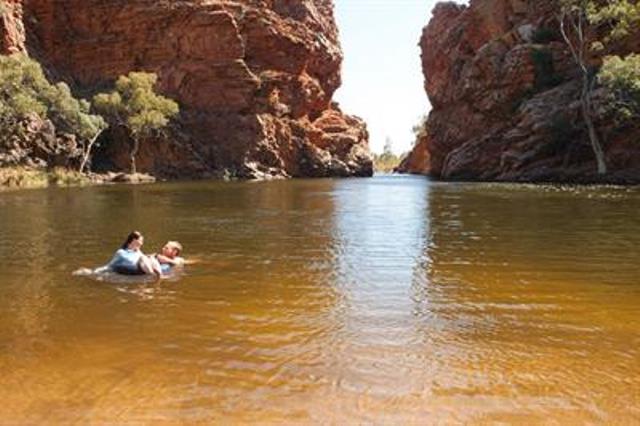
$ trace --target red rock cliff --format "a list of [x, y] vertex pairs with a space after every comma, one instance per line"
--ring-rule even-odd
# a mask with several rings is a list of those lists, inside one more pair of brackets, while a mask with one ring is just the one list
[[[596, 167], [579, 110], [578, 78], [576, 68], [559, 36], [553, 0], [471, 0], [468, 7], [451, 2], [437, 4], [432, 19], [425, 28], [420, 42], [426, 90], [433, 108], [427, 122], [427, 133], [401, 167], [404, 172], [427, 174], [438, 178], [454, 179], [517, 181], [640, 181], [640, 132], [638, 128], [615, 129], [605, 119], [597, 123], [605, 144], [606, 155], [610, 172], [604, 179], [596, 174]], [[545, 31], [550, 39], [541, 41], [534, 35]]]
[[[170, 138], [143, 144], [139, 160], [139, 169], [167, 176], [218, 175], [223, 172], [242, 177], [371, 175], [372, 169], [365, 124], [358, 118], [343, 114], [331, 99], [340, 82], [341, 53], [331, 0], [183, 0], [24, 0], [24, 12], [28, 26], [28, 49], [56, 73], [72, 80], [80, 90], [90, 92], [107, 86], [119, 76], [135, 69], [158, 73], [161, 92], [177, 100], [181, 106], [181, 117]], [[114, 142], [102, 149], [101, 157], [117, 168], [127, 168], [126, 147]]]
[[0, 54], [10, 54], [20, 52], [24, 50], [25, 35], [23, 23], [22, 8], [22, 0], [4, 0], [0, 2]]

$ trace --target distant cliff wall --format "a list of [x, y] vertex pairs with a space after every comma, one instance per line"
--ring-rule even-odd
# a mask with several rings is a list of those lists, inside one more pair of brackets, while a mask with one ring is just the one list
[[[617, 127], [608, 119], [597, 120], [598, 131], [603, 139], [610, 172], [604, 177], [596, 175], [596, 166], [579, 109], [579, 75], [567, 49], [559, 35], [554, 0], [472, 0], [468, 6], [451, 2], [438, 4], [433, 11], [433, 17], [425, 28], [420, 42], [426, 90], [433, 108], [426, 124], [427, 136], [418, 144], [400, 168], [404, 172], [425, 174], [444, 179], [515, 181], [640, 182], [640, 130], [637, 126]], [[640, 42], [631, 42], [620, 45], [621, 53], [640, 50]]]

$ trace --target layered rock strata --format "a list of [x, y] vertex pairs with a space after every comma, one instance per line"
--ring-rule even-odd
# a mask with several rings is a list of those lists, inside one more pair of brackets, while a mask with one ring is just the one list
[[[419, 142], [400, 168], [405, 172], [427, 174], [441, 179], [515, 181], [640, 182], [640, 128], [632, 123], [622, 127], [614, 125], [613, 120], [603, 114], [597, 121], [598, 131], [604, 142], [609, 172], [606, 176], [597, 176], [595, 162], [579, 107], [580, 76], [559, 33], [554, 0], [471, 0], [468, 6], [451, 2], [438, 4], [429, 23], [425, 28], [420, 42], [426, 90], [433, 108], [426, 124], [427, 136]], [[619, 46], [619, 54], [640, 49], [637, 42]], [[605, 97], [600, 89], [595, 94], [596, 105]]]
[[[117, 77], [132, 71], [155, 72], [159, 77], [159, 91], [178, 101], [181, 107], [181, 116], [168, 133], [142, 142], [138, 169], [168, 177], [229, 175], [244, 178], [319, 176], [369, 176], [372, 172], [366, 127], [360, 119], [342, 113], [331, 97], [340, 84], [341, 53], [331, 0], [250, 0], [234, 1], [212, 0], [173, 1], [165, 0], [24, 0], [27, 31], [27, 49], [56, 74], [71, 80], [80, 93], [88, 95], [109, 87]], [[99, 163], [108, 168], [123, 169], [128, 167], [128, 139], [123, 129], [114, 129], [98, 151]]]

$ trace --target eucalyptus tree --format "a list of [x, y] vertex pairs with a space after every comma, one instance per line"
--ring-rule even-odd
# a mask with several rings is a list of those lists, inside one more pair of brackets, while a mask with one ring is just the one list
[[84, 170], [93, 144], [106, 125], [102, 117], [90, 113], [90, 103], [83, 99], [76, 99], [72, 94], [68, 85], [63, 82], [53, 84], [48, 81], [42, 68], [39, 63], [23, 54], [15, 54], [8, 56], [0, 56], [0, 132], [1, 138], [24, 137], [22, 126], [25, 120], [35, 116], [43, 120], [48, 119], [55, 125], [57, 131], [69, 134], [75, 135], [82, 145], [83, 152], [80, 171]]
[[177, 116], [180, 108], [176, 102], [154, 92], [157, 81], [157, 75], [152, 73], [138, 72], [132, 72], [125, 76], [120, 76], [116, 82], [114, 92], [97, 94], [93, 99], [93, 108], [104, 117], [111, 126], [123, 126], [128, 130], [133, 142], [130, 153], [131, 173], [137, 173], [136, 158], [142, 140], [149, 137], [153, 131], [163, 129], [169, 124], [169, 120]]
[[631, 33], [640, 21], [640, 5], [637, 0], [558, 0], [558, 18], [561, 34], [580, 72], [582, 82], [580, 96], [581, 112], [587, 128], [592, 149], [596, 158], [598, 174], [606, 174], [607, 167], [601, 141], [595, 128], [594, 121], [595, 114], [592, 95], [595, 85], [599, 81], [606, 85], [615, 86], [619, 93], [623, 87], [636, 87], [629, 83], [637, 72], [637, 60], [633, 55], [625, 59], [608, 56], [604, 57], [600, 79], [596, 78], [596, 70], [590, 64], [594, 52], [605, 49], [607, 44], [627, 36]]
[[[604, 57], [602, 66], [598, 75], [599, 83], [608, 88], [611, 95], [609, 109], [613, 111], [617, 120], [621, 122], [628, 122], [640, 118], [640, 52], [634, 52], [624, 57], [609, 54]], [[607, 29], [602, 42], [596, 42], [593, 48], [597, 50], [605, 50], [606, 46], [640, 31], [640, 3], [636, 0], [609, 0], [598, 7], [591, 9], [590, 18], [593, 24]]]
[[580, 100], [581, 112], [588, 131], [589, 138], [597, 163], [598, 174], [608, 173], [604, 153], [601, 142], [594, 125], [594, 113], [592, 95], [595, 79], [593, 78], [594, 74], [589, 65], [589, 57], [591, 46], [595, 41], [590, 39], [589, 22], [588, 15], [593, 3], [589, 0], [559, 0], [560, 5], [558, 19], [562, 36], [581, 74], [581, 85]]
[[626, 123], [640, 119], [640, 54], [631, 54], [624, 58], [617, 56], [611, 56], [606, 58], [599, 73], [599, 80], [602, 85], [608, 88], [612, 95], [608, 109], [612, 111], [619, 122]]

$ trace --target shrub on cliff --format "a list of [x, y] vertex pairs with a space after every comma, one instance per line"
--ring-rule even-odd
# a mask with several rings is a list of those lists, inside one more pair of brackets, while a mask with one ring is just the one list
[[631, 54], [625, 58], [621, 58], [617, 56], [610, 56], [604, 59], [604, 63], [599, 73], [599, 80], [613, 94], [610, 105], [611, 109], [620, 121], [628, 121], [640, 117], [640, 54]]
[[[609, 109], [614, 112], [616, 119], [623, 122], [640, 117], [640, 54], [636, 52], [623, 58], [616, 55], [609, 55], [604, 58], [603, 63], [598, 75], [599, 83], [608, 88], [612, 95]], [[596, 41], [592, 47], [596, 50], [605, 49], [608, 44], [627, 37], [638, 30], [640, 23], [640, 2], [633, 0], [611, 0], [599, 7], [591, 7], [589, 18], [594, 25], [608, 28], [601, 41]]]
[[591, 0], [582, 0], [586, 5], [589, 20], [593, 25], [600, 26], [604, 26], [606, 30], [602, 39], [595, 42], [593, 47], [597, 49], [604, 47], [604, 44], [626, 37], [633, 32], [637, 31], [637, 27], [640, 22], [640, 3], [636, 0], [609, 0], [606, 2], [599, 2]]
[[0, 140], [5, 142], [15, 137], [23, 138], [22, 122], [34, 113], [42, 119], [50, 119], [58, 131], [75, 135], [79, 138], [86, 150], [90, 143], [105, 125], [104, 120], [99, 116], [90, 114], [90, 105], [87, 101], [75, 99], [67, 85], [61, 82], [54, 85], [47, 80], [41, 67], [37, 62], [24, 55], [19, 54], [8, 56], [0, 56]]
[[[592, 92], [595, 85], [595, 74], [590, 63], [590, 54], [592, 50], [602, 50], [611, 42], [625, 37], [637, 30], [637, 26], [640, 21], [640, 4], [635, 0], [611, 0], [604, 2], [593, 0], [557, 0], [559, 13], [558, 19], [562, 36], [582, 76], [582, 88], [580, 96], [581, 111], [587, 127], [592, 148], [597, 161], [599, 174], [605, 174], [607, 170], [604, 153], [599, 137], [595, 129], [594, 122], [595, 112], [592, 100]], [[620, 66], [613, 66], [610, 59], [605, 58], [605, 65], [610, 73], [619, 72], [627, 68]], [[602, 81], [608, 82], [621, 81], [617, 78], [613, 79], [606, 77]]]
[[136, 173], [136, 157], [142, 140], [149, 137], [153, 132], [165, 128], [168, 124], [170, 119], [176, 116], [179, 112], [179, 105], [172, 100], [156, 93], [154, 89], [157, 82], [157, 76], [151, 73], [137, 72], [132, 72], [125, 76], [121, 76], [116, 83], [114, 92], [97, 94], [93, 100], [94, 109], [106, 118], [111, 126], [125, 126], [130, 133], [133, 142], [130, 154], [131, 164], [131, 173]]

